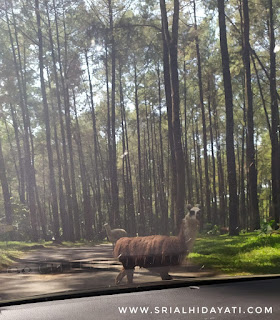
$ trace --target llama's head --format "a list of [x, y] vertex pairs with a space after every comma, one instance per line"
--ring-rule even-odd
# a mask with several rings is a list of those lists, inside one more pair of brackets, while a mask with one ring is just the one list
[[110, 227], [108, 223], [105, 223], [103, 226], [103, 231], [105, 229], [106, 230], [110, 229]]
[[193, 206], [189, 204], [187, 205], [187, 209], [190, 211], [186, 214], [185, 219], [193, 219], [199, 221], [200, 221], [201, 215], [201, 206], [198, 204], [197, 204], [194, 206]]
[[189, 253], [192, 249], [195, 240], [200, 226], [200, 220], [201, 212], [200, 205], [194, 205], [196, 206], [188, 205], [187, 208], [188, 208], [188, 212], [184, 218], [182, 222], [181, 230], [179, 236], [180, 237], [184, 237], [182, 238], [185, 244], [185, 251]]

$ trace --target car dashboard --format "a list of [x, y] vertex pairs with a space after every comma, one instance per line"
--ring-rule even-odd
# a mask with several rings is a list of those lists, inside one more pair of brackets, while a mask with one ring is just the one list
[[23, 320], [38, 319], [42, 320], [53, 319], [59, 320], [68, 319], [102, 319], [106, 320], [119, 319], [158, 319], [223, 320], [262, 319], [275, 320], [280, 318], [280, 278], [252, 279], [233, 279], [218, 281], [213, 280], [189, 283], [174, 284], [168, 289], [168, 284], [157, 287], [147, 286], [142, 288], [136, 287], [129, 289], [110, 290], [106, 295], [106, 291], [95, 293], [75, 293], [63, 296], [52, 296], [36, 298], [14, 302], [1, 303], [0, 314], [1, 320]]

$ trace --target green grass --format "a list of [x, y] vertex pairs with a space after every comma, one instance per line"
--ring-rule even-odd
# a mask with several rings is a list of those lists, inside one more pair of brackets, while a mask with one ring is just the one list
[[[280, 273], [280, 235], [276, 234], [269, 236], [260, 236], [256, 233], [248, 233], [232, 237], [226, 235], [214, 236], [203, 236], [196, 240], [193, 252], [189, 257], [192, 263], [203, 266], [207, 269], [214, 269], [222, 273], [230, 275], [270, 274], [276, 274]], [[3, 242], [0, 241], [0, 269], [4, 268], [12, 264], [14, 260], [30, 250], [37, 249], [36, 246], [41, 245], [47, 247], [53, 247], [52, 242], [42, 242], [38, 243], [26, 242], [15, 242], [17, 241]], [[92, 242], [81, 242], [76, 243], [68, 242], [63, 242], [61, 246], [69, 247], [88, 246], [92, 246], [96, 244]]]
[[204, 236], [197, 239], [193, 251], [189, 257], [192, 263], [203, 266], [206, 268], [216, 269], [217, 271], [231, 275], [269, 274], [276, 274], [280, 273], [280, 235], [278, 234], [267, 236], [260, 236], [256, 233], [248, 233], [230, 237], [226, 235], [214, 236]]

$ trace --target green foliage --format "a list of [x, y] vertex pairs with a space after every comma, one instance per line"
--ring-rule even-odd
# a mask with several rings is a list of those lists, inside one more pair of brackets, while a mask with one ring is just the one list
[[13, 219], [13, 223], [16, 229], [14, 233], [15, 236], [17, 240], [21, 241], [25, 240], [26, 241], [31, 240], [31, 229], [29, 220], [30, 218], [29, 210], [27, 206], [21, 203], [16, 199], [12, 197], [12, 206], [14, 215]]
[[220, 227], [216, 225], [215, 225], [206, 233], [209, 235], [218, 235], [220, 232]]
[[260, 235], [270, 236], [275, 233], [279, 233], [279, 229], [277, 230], [274, 229], [277, 227], [279, 228], [280, 224], [277, 224], [276, 221], [271, 219], [272, 220], [265, 221], [267, 220], [263, 220], [261, 223], [261, 227], [259, 235], [262, 236]]
[[[162, 205], [168, 204], [168, 214], [172, 212], [172, 176], [165, 95], [161, 20], [159, 2], [150, 0], [140, 1], [112, 1], [113, 31], [111, 30], [108, 1], [69, 1], [56, 2], [56, 8], [48, 1], [40, 2], [40, 13], [42, 20], [44, 74], [51, 119], [51, 138], [55, 168], [56, 183], [58, 188], [59, 156], [61, 161], [63, 191], [66, 201], [66, 165], [75, 173], [75, 182], [80, 214], [80, 224], [84, 227], [83, 196], [81, 176], [81, 155], [77, 147], [78, 130], [74, 116], [74, 92], [80, 127], [85, 169], [93, 215], [96, 220], [96, 198], [97, 192], [96, 169], [100, 175], [101, 209], [104, 221], [108, 218], [111, 198], [108, 125], [108, 115], [112, 115], [112, 35], [114, 39], [116, 58], [116, 156], [121, 218], [122, 225], [128, 205], [126, 185], [130, 177], [135, 211], [126, 214], [135, 215], [139, 207], [139, 195], [137, 121], [135, 109], [135, 66], [138, 93], [141, 154], [145, 209], [154, 218], [154, 229], [160, 228]], [[20, 177], [20, 164], [25, 168], [25, 157], [24, 116], [22, 112], [21, 99], [26, 105], [30, 119], [26, 121], [35, 171], [35, 177], [41, 211], [45, 216], [47, 235], [52, 234], [53, 216], [49, 183], [49, 167], [46, 145], [45, 121], [40, 90], [37, 29], [34, 8], [31, 3], [19, 1], [6, 1], [2, 9], [0, 24], [0, 74], [1, 78], [0, 95], [0, 130], [8, 184], [12, 195], [13, 221], [17, 229], [14, 235], [21, 240], [30, 240], [31, 232], [27, 181], [24, 181], [25, 204], [19, 201]], [[214, 193], [212, 159], [210, 155], [210, 126], [214, 137], [213, 147], [216, 170], [216, 192], [219, 199], [221, 173], [223, 173], [225, 187], [221, 192], [227, 197], [228, 188], [225, 151], [226, 139], [224, 90], [218, 30], [217, 1], [209, 0], [197, 3], [198, 27], [196, 32], [193, 23], [193, 2], [182, 2], [180, 10], [178, 54], [182, 128], [182, 143], [188, 146], [189, 159], [185, 159], [191, 168], [190, 178], [193, 190], [192, 198], [199, 202], [205, 195], [205, 174], [202, 147], [201, 112], [199, 97], [195, 37], [199, 36], [205, 106], [210, 105], [212, 116], [212, 126], [206, 111], [207, 133], [207, 143], [209, 150], [209, 174], [211, 178], [211, 197]], [[242, 43], [241, 20], [238, 1], [225, 1], [227, 32], [234, 103], [234, 138], [238, 184], [241, 185], [241, 172], [247, 171], [246, 154], [243, 168], [241, 162], [242, 152], [246, 152], [246, 141], [242, 151], [242, 138], [246, 137], [244, 110], [244, 70], [242, 56]], [[252, 62], [252, 87], [254, 98], [254, 115], [257, 153], [258, 191], [261, 217], [269, 216], [271, 197], [271, 143], [263, 105], [254, 69]], [[267, 1], [257, 0], [250, 2], [251, 27], [250, 31], [251, 45], [260, 58], [265, 68], [269, 70], [269, 42]], [[73, 138], [73, 169], [70, 165], [67, 135], [64, 128], [66, 142], [64, 147], [58, 109], [57, 89], [61, 101], [63, 122], [69, 117], [71, 128], [69, 136]], [[98, 141], [97, 168], [95, 164], [89, 83], [85, 60], [85, 51], [89, 61], [89, 67], [93, 88], [93, 100]], [[270, 91], [268, 78], [257, 60], [256, 65], [270, 121]], [[129, 150], [124, 158], [122, 130], [120, 81], [122, 85], [127, 139], [124, 147]], [[221, 221], [206, 225], [206, 232], [214, 236], [219, 235]], [[274, 1], [276, 40], [279, 36], [279, 0]], [[49, 31], [51, 31], [58, 78], [58, 89], [56, 85]], [[166, 1], [170, 32], [173, 1]], [[4, 202], [0, 191], [0, 219], [4, 219]], [[270, 225], [262, 225], [262, 234], [271, 234]], [[218, 168], [218, 143], [220, 144], [221, 168]], [[69, 116], [64, 111], [65, 104], [70, 106]], [[19, 82], [15, 66], [15, 61], [21, 77]], [[201, 159], [201, 172], [198, 172], [198, 158]], [[54, 139], [55, 127], [58, 138], [57, 146]], [[15, 141], [16, 128], [18, 129], [19, 141]], [[37, 219], [40, 223], [39, 208], [36, 208]], [[49, 30], [47, 11], [51, 14]], [[64, 151], [66, 147], [66, 164], [63, 162]], [[12, 106], [17, 124], [13, 123]], [[197, 124], [198, 129], [197, 136], [193, 136]], [[124, 170], [129, 164], [131, 173]], [[195, 191], [197, 182], [200, 195]], [[55, 13], [58, 17], [58, 26], [55, 21]], [[280, 60], [277, 53], [276, 60], [278, 65]], [[15, 50], [15, 60], [13, 55], [12, 44]], [[1, 239], [5, 240], [6, 235], [0, 235]], [[66, 83], [69, 91], [64, 92]], [[29, 173], [24, 172], [24, 180]]]

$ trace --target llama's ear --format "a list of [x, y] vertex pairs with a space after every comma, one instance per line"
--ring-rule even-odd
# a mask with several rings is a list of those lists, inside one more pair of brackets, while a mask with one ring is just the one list
[[187, 207], [188, 210], [190, 211], [192, 207], [192, 205], [190, 204], [188, 204]]

